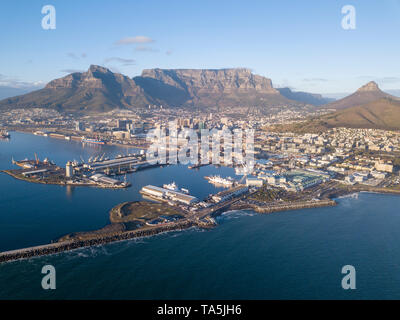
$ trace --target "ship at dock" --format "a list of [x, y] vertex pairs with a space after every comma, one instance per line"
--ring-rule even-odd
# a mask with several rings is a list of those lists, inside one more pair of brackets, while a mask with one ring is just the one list
[[189, 190], [184, 188], [179, 189], [175, 182], [173, 182], [169, 184], [164, 184], [163, 187], [165, 189], [171, 190], [172, 191], [181, 192], [185, 194], [189, 194]]
[[215, 176], [206, 176], [205, 179], [206, 179], [211, 183], [228, 187], [232, 186], [235, 182], [235, 180], [230, 177], [224, 178], [218, 175], [213, 175]]
[[0, 137], [1, 139], [5, 139], [10, 138], [10, 136], [9, 132], [8, 132], [5, 130], [0, 130]]
[[105, 141], [97, 139], [82, 137], [81, 140], [83, 143], [88, 143], [95, 144], [104, 145], [105, 143]]

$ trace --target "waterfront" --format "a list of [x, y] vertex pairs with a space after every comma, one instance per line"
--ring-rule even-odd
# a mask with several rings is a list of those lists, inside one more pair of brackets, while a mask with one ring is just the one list
[[[400, 298], [400, 235], [398, 231], [400, 216], [394, 209], [400, 205], [399, 196], [360, 193], [357, 197], [345, 197], [338, 200], [338, 206], [259, 215], [249, 212], [228, 213], [218, 218], [219, 226], [211, 231], [189, 230], [77, 250], [61, 254], [14, 262], [0, 265], [0, 298], [122, 298], [227, 298], [265, 299], [344, 298]], [[158, 184], [175, 180], [180, 186], [188, 188], [196, 196], [203, 197], [218, 189], [203, 179], [204, 175], [215, 174], [217, 170], [211, 166], [203, 167], [198, 171], [170, 166], [135, 173], [127, 176], [134, 186], [125, 190], [106, 190], [80, 187], [68, 191], [67, 187], [33, 184], [16, 180], [4, 174], [0, 174], [0, 240], [1, 251], [44, 243], [69, 232], [96, 229], [107, 224], [109, 209], [119, 202], [138, 200], [138, 189], [146, 183]], [[37, 151], [40, 157], [47, 156], [61, 165], [73, 156], [79, 158], [79, 153], [86, 157], [93, 152], [105, 152], [98, 149], [81, 149], [81, 145], [71, 142], [16, 133], [12, 133], [12, 140], [0, 144], [0, 170], [11, 166], [11, 156], [19, 160]], [[41, 267], [48, 262], [57, 268], [57, 290], [50, 292], [40, 289]], [[353, 264], [357, 270], [357, 291], [345, 291], [341, 289], [341, 266]], [[218, 175], [233, 175], [231, 168], [219, 168]], [[103, 146], [112, 154], [120, 153], [119, 148]]]
[[[188, 188], [192, 194], [201, 199], [224, 188], [218, 188], [208, 183], [203, 177], [218, 172], [225, 176], [234, 175], [234, 170], [230, 168], [215, 168], [211, 166], [202, 167], [198, 170], [191, 170], [184, 166], [166, 166], [162, 168], [157, 168], [141, 171], [127, 175], [127, 181], [131, 183], [132, 187], [122, 190], [95, 189], [88, 187], [69, 187], [63, 186], [34, 184], [16, 179], [4, 173], [0, 173], [0, 232], [0, 251], [9, 250], [45, 244], [66, 234], [72, 232], [95, 230], [103, 227], [108, 223], [109, 210], [118, 204], [127, 201], [135, 201], [143, 199], [138, 191], [146, 184], [160, 185], [174, 181], [181, 187]], [[12, 157], [16, 160], [33, 157], [35, 151], [41, 160], [46, 157], [63, 167], [68, 160], [83, 158], [87, 159], [91, 156], [105, 154], [110, 157], [123, 153], [132, 153], [137, 150], [108, 146], [89, 145], [74, 141], [68, 141], [33, 135], [13, 132], [10, 141], [0, 141], [0, 170], [10, 169], [12, 165], [11, 161]]]
[[[219, 218], [220, 226], [210, 231], [189, 230], [177, 233], [162, 234], [151, 238], [114, 243], [106, 246], [88, 248], [57, 255], [3, 264], [1, 268], [0, 283], [0, 298], [112, 298], [116, 299], [187, 298], [244, 298], [251, 299], [272, 298], [276, 299], [337, 298], [400, 298], [400, 259], [399, 250], [400, 236], [397, 231], [400, 217], [391, 207], [400, 205], [400, 199], [395, 196], [362, 193], [356, 198], [347, 197], [340, 200], [337, 207], [275, 213], [268, 215], [257, 215], [247, 212], [225, 214]], [[57, 289], [51, 292], [40, 289], [41, 267], [48, 262], [57, 268]], [[351, 264], [357, 268], [357, 291], [344, 291], [341, 287], [341, 266]]]

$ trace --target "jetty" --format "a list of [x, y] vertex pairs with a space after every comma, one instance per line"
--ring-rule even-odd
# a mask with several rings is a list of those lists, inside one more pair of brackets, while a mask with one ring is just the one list
[[104, 235], [83, 240], [70, 240], [31, 247], [3, 252], [0, 253], [0, 263], [13, 261], [23, 259], [27, 259], [35, 257], [59, 253], [86, 247], [101, 245], [113, 242], [131, 239], [151, 236], [162, 233], [183, 230], [194, 227], [205, 228], [213, 227], [216, 224], [211, 220], [196, 221], [192, 220], [186, 220], [178, 222], [149, 228]]
[[301, 209], [322, 207], [331, 206], [336, 206], [337, 204], [335, 200], [329, 199], [323, 200], [311, 200], [292, 202], [288, 202], [280, 204], [279, 203], [271, 204], [259, 205], [255, 204], [251, 204], [244, 202], [231, 207], [231, 209], [242, 210], [253, 210], [259, 213], [269, 213], [281, 211], [297, 210]]

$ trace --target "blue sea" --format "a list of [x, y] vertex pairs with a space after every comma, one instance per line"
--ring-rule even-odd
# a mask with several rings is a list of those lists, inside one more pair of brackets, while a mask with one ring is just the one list
[[[249, 211], [227, 212], [218, 218], [218, 227], [208, 231], [193, 229], [76, 250], [59, 254], [0, 264], [0, 299], [400, 299], [400, 196], [361, 193], [337, 199], [339, 206], [273, 213], [262, 215]], [[142, 199], [138, 192], [143, 185], [152, 184], [159, 185], [174, 181], [181, 187], [188, 188], [193, 195], [202, 198], [219, 190], [205, 180], [204, 176], [217, 173], [223, 176], [235, 176], [231, 168], [202, 167], [198, 170], [191, 170], [184, 166], [169, 166], [134, 173], [127, 176], [133, 187], [123, 190], [109, 190], [84, 187], [71, 188], [28, 183], [0, 173], [0, 251], [8, 250], [47, 243], [70, 232], [98, 229], [108, 224], [108, 211], [119, 202]], [[35, 152], [41, 159], [47, 157], [63, 167], [68, 160], [84, 158], [105, 153], [110, 157], [136, 151], [113, 146], [91, 146], [72, 141], [67, 141], [13, 132], [10, 141], [0, 140], [0, 169], [12, 168], [11, 159], [33, 158]], [[41, 268], [49, 263], [56, 268], [56, 290], [43, 290]], [[343, 290], [340, 284], [344, 275], [340, 272], [345, 264], [356, 268], [356, 290]]]

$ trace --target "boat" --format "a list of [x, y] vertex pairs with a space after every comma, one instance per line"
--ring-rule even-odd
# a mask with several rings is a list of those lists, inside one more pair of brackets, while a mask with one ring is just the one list
[[205, 179], [206, 179], [211, 183], [223, 185], [228, 186], [232, 186], [234, 183], [235, 182], [231, 177], [223, 178], [218, 175], [213, 175], [215, 176], [206, 176]]
[[186, 194], [189, 194], [189, 190], [185, 188], [181, 188], [181, 191]]
[[10, 136], [9, 132], [8, 132], [5, 130], [0, 130], [0, 138], [6, 139], [4, 138], [10, 138]]
[[104, 141], [96, 139], [82, 137], [81, 141], [85, 143], [89, 143], [96, 144], [104, 145], [105, 143]]
[[164, 183], [163, 188], [166, 189], [173, 191], [179, 191], [179, 189], [175, 183], [176, 182], [173, 182], [169, 184], [165, 184]]

